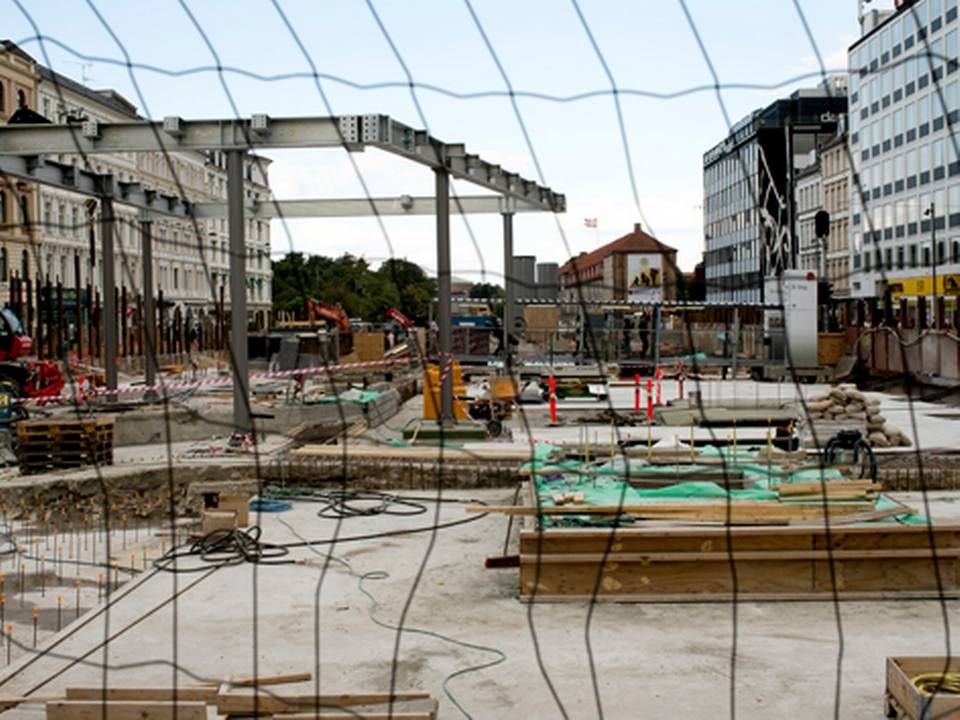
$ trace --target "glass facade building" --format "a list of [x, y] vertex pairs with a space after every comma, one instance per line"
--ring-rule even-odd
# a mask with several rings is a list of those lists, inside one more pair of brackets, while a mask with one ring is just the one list
[[896, 295], [932, 294], [933, 274], [937, 274], [937, 294], [948, 294], [960, 279], [960, 159], [955, 128], [960, 118], [960, 75], [958, 63], [958, 0], [920, 0], [881, 22], [849, 48], [850, 85], [849, 92], [850, 151], [853, 165], [850, 184], [851, 290], [852, 297], [882, 297], [889, 291]]

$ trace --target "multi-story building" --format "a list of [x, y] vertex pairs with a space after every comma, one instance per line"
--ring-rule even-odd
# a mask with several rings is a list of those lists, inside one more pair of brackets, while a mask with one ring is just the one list
[[[11, 272], [24, 266], [30, 272], [34, 266], [30, 264], [31, 251], [38, 229], [35, 225], [37, 202], [37, 190], [35, 185], [14, 179], [5, 179], [0, 182], [0, 302], [5, 302], [9, 296], [9, 277]], [[33, 59], [10, 41], [0, 41], [0, 124], [6, 124], [20, 109], [35, 109], [36, 72]], [[26, 259], [26, 266], [22, 265], [22, 259]]]
[[[154, 280], [168, 307], [178, 306], [187, 314], [199, 318], [212, 310], [223, 286], [225, 303], [230, 304], [227, 217], [195, 222], [156, 215], [152, 219]], [[99, 290], [102, 280], [101, 244], [98, 240], [99, 227], [95, 222], [96, 202], [90, 197], [42, 184], [37, 191], [38, 228], [29, 252], [15, 268], [22, 273], [61, 281], [69, 288], [77, 284], [75, 266], [79, 258], [82, 284], [90, 283]], [[184, 197], [194, 202], [226, 202], [226, 161], [222, 153], [175, 152], [166, 154], [159, 152], [96, 154], [87, 158], [93, 171], [112, 174], [118, 181], [136, 182], [162, 193]], [[36, 110], [53, 123], [93, 120], [106, 123], [141, 120], [134, 105], [114, 90], [93, 90], [41, 65], [17, 48], [16, 53], [32, 62], [35, 79]], [[267, 322], [271, 301], [270, 222], [248, 217], [245, 232], [247, 251], [247, 296], [249, 316], [262, 327]], [[138, 211], [119, 202], [114, 205], [117, 222], [115, 249], [117, 284], [134, 293], [142, 292], [141, 226]], [[268, 159], [251, 154], [245, 169], [245, 202], [250, 203], [269, 200]], [[70, 164], [83, 165], [86, 160], [78, 154], [61, 154], [53, 159]]]
[[796, 171], [794, 178], [794, 200], [796, 212], [796, 219], [798, 254], [798, 267], [821, 274], [823, 255], [820, 239], [816, 236], [815, 220], [817, 213], [823, 209], [821, 162], [816, 150], [810, 152], [807, 166]]
[[733, 126], [726, 138], [704, 154], [703, 162], [705, 251], [704, 256], [707, 301], [757, 302], [763, 300], [763, 277], [780, 274], [785, 269], [796, 267], [798, 257], [792, 182], [795, 169], [803, 166], [808, 154], [824, 137], [835, 134], [840, 120], [846, 112], [847, 102], [842, 79], [832, 78], [819, 88], [797, 90], [793, 94], [747, 116]]
[[631, 301], [656, 303], [677, 299], [677, 250], [643, 231], [638, 222], [631, 232], [588, 253], [583, 253], [569, 260], [559, 268], [559, 291], [561, 300], [575, 302], [581, 299], [593, 301]]
[[958, 0], [920, 0], [912, 3], [898, 3], [899, 11], [864, 26], [864, 35], [849, 48], [850, 86], [850, 148], [853, 160], [849, 193], [852, 246], [851, 295], [855, 297], [884, 297], [888, 291], [895, 297], [925, 297], [934, 294], [933, 274], [937, 274], [937, 295], [954, 295], [949, 302], [953, 307], [960, 283], [960, 158], [954, 130], [960, 117], [960, 65], [958, 61]]
[[[811, 271], [831, 283], [833, 297], [846, 297], [849, 293], [850, 256], [848, 224], [849, 190], [849, 152], [846, 144], [847, 136], [841, 127], [841, 132], [813, 151], [806, 166], [796, 171], [794, 182], [794, 200], [796, 209], [799, 268]], [[830, 218], [828, 234], [821, 238], [817, 237], [816, 216], [824, 210]]]
[[826, 280], [831, 282], [833, 297], [847, 297], [850, 291], [849, 189], [850, 150], [847, 145], [848, 136], [844, 130], [820, 148], [823, 206], [830, 217], [830, 228], [826, 243], [826, 257], [823, 268]]

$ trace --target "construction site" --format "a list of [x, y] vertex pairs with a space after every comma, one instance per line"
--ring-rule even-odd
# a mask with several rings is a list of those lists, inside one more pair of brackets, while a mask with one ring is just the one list
[[[960, 718], [960, 660], [955, 655], [960, 589], [960, 274], [938, 273], [936, 199], [918, 225], [933, 233], [932, 282], [882, 278], [878, 294], [843, 292], [828, 274], [830, 216], [783, 204], [770, 180], [755, 214], [767, 225], [755, 287], [736, 287], [712, 271], [685, 272], [645, 219], [624, 235], [577, 255], [567, 242], [550, 258], [527, 254], [528, 217], [559, 224], [575, 198], [510, 163], [517, 155], [466, 138], [442, 139], [427, 124], [412, 76], [398, 54], [420, 121], [410, 126], [388, 113], [347, 114], [319, 113], [149, 117], [122, 97], [60, 76], [10, 41], [2, 41], [0, 111], [0, 719], [85, 720], [571, 718]], [[294, 246], [281, 257], [270, 248], [270, 230], [298, 221], [386, 225], [408, 217], [429, 221], [429, 272], [400, 254], [368, 261], [344, 239], [334, 259]], [[778, 161], [799, 184], [796, 159], [847, 135], [833, 96], [822, 89], [790, 98], [817, 111], [790, 119]], [[341, 181], [310, 170], [298, 197], [272, 191], [267, 175], [303, 151], [346, 157], [366, 196], [330, 192]], [[477, 281], [456, 277], [450, 223], [462, 221], [472, 243], [503, 269]], [[730, 141], [703, 155], [705, 256], [735, 266], [733, 245], [711, 250], [710, 170]], [[414, 190], [388, 194], [369, 191], [356, 158], [374, 156]], [[46, 231], [75, 239], [78, 250], [37, 250]], [[67, 106], [70, 92], [113, 112], [77, 114]], [[815, 227], [816, 254], [792, 235], [794, 221]], [[44, 82], [67, 107], [62, 118], [44, 109]], [[772, 143], [768, 117], [756, 111], [758, 143]], [[4, 105], [7, 85], [23, 93], [13, 114]], [[895, 264], [876, 249], [878, 273]], [[308, 81], [329, 80], [313, 66]]]

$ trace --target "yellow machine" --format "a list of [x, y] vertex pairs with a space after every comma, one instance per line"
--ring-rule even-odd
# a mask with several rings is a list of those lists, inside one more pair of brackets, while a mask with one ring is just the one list
[[[429, 365], [424, 373], [423, 386], [423, 420], [435, 420], [439, 417], [440, 399], [440, 374], [438, 365]], [[454, 361], [451, 368], [453, 383], [454, 405], [454, 417], [458, 420], [467, 420], [469, 416], [467, 403], [460, 399], [467, 395], [459, 362]]]

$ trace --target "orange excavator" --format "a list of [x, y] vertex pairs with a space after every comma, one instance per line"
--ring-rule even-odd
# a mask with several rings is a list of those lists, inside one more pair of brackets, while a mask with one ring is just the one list
[[334, 327], [338, 330], [340, 358], [347, 355], [353, 351], [353, 337], [349, 318], [339, 305], [330, 305], [309, 297], [306, 301], [307, 318], [310, 325], [315, 326], [320, 319], [326, 323], [328, 327]]

